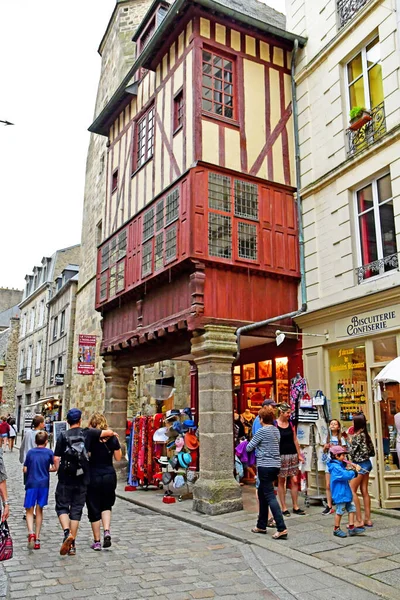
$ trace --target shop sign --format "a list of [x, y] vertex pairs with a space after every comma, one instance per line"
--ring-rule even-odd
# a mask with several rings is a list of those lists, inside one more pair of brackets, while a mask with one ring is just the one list
[[338, 320], [335, 325], [337, 338], [348, 338], [378, 333], [385, 333], [385, 331], [392, 329], [396, 327], [400, 327], [400, 306], [398, 305], [375, 311], [357, 314], [344, 319]]
[[96, 345], [97, 336], [87, 335], [80, 334], [79, 337], [78, 362], [77, 369], [78, 374], [91, 375], [95, 373]]
[[55, 374], [55, 384], [58, 385], [63, 385], [64, 383], [64, 374]]

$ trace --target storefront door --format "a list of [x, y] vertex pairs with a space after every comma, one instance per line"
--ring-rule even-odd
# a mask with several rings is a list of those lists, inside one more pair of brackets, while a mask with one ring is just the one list
[[[400, 508], [400, 478], [399, 457], [396, 447], [396, 441], [397, 433], [395, 423], [395, 415], [400, 412], [400, 385], [397, 383], [389, 383], [382, 387], [382, 400], [374, 403], [375, 436], [376, 454], [374, 465], [378, 475], [380, 506], [387, 508]], [[381, 368], [371, 369], [371, 382], [379, 372]], [[396, 420], [400, 419], [398, 416]]]

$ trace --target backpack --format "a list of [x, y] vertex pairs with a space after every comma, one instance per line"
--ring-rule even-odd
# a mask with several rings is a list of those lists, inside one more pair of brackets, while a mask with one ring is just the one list
[[64, 469], [65, 474], [72, 477], [76, 476], [80, 476], [87, 472], [89, 464], [89, 458], [85, 444], [85, 439], [83, 434], [70, 436], [70, 431], [66, 432], [62, 432], [65, 438], [66, 446], [63, 457]]

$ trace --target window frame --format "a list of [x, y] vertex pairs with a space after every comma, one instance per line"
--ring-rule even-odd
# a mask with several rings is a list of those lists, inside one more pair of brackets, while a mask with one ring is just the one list
[[[128, 236], [129, 232], [128, 227], [125, 226], [104, 243], [99, 250], [99, 262], [100, 272], [98, 273], [99, 279], [97, 296], [99, 303], [102, 303], [117, 296], [117, 295], [125, 290], [126, 284], [126, 259], [128, 251]], [[111, 283], [113, 292], [111, 295]], [[120, 276], [123, 272], [123, 277]]]
[[52, 340], [55, 341], [58, 337], [58, 316], [55, 316], [53, 322], [53, 329]]
[[36, 346], [35, 367], [35, 376], [36, 376], [40, 375], [42, 359], [42, 347], [43, 345], [42, 340], [38, 340]]
[[[256, 183], [243, 178], [212, 170], [209, 170], [207, 176], [207, 255], [210, 260], [220, 259], [231, 262], [248, 264], [257, 266], [261, 264], [260, 257], [260, 253], [262, 244], [260, 238], [261, 225], [260, 222], [260, 209], [261, 205], [260, 186]], [[223, 217], [229, 218], [230, 222], [230, 241], [231, 245], [229, 257], [210, 253], [210, 215], [214, 214]], [[236, 191], [238, 182], [256, 186], [257, 194], [256, 205], [257, 219], [253, 216], [247, 215], [247, 216], [237, 213]], [[255, 226], [256, 254], [255, 258], [246, 257], [240, 256], [240, 228], [239, 224]], [[223, 189], [220, 193], [214, 189], [214, 193], [226, 194], [227, 189], [226, 185], [229, 180], [229, 211], [224, 209], [227, 204], [222, 208], [218, 208], [210, 206], [210, 188], [210, 176], [220, 176]], [[222, 196], [221, 202], [225, 203], [226, 199]], [[217, 202], [216, 197], [213, 201]]]
[[[204, 43], [200, 48], [200, 63], [199, 67], [201, 76], [201, 80], [200, 85], [201, 89], [199, 90], [201, 111], [203, 116], [214, 119], [221, 120], [228, 123], [238, 123], [238, 118], [239, 114], [238, 105], [239, 100], [238, 95], [237, 72], [237, 56], [219, 48]], [[223, 114], [219, 114], [215, 112], [207, 110], [203, 108], [203, 52], [208, 52], [224, 60], [229, 60], [232, 64], [232, 117], [228, 117]], [[214, 93], [214, 84], [211, 91]], [[214, 106], [215, 102], [213, 98], [212, 102]], [[223, 89], [220, 93], [224, 94]], [[222, 107], [226, 106], [223, 102]], [[214, 82], [214, 77], [212, 74], [212, 78]]]
[[[391, 175], [390, 170], [375, 175], [374, 177], [355, 189], [353, 193], [353, 203], [354, 219], [356, 232], [357, 268], [364, 267], [362, 249], [363, 251], [360, 230], [360, 217], [364, 214], [371, 211], [362, 211], [360, 214], [358, 207], [358, 193], [370, 185], [372, 189], [372, 194], [374, 222], [377, 250], [377, 258], [374, 262], [384, 259], [383, 253], [382, 236], [379, 207], [394, 200]], [[392, 196], [383, 202], [379, 203], [378, 181], [386, 176], [390, 177]], [[373, 281], [380, 277], [388, 275], [399, 270], [395, 268], [373, 276], [364, 278], [360, 285]], [[396, 233], [395, 220], [393, 216], [395, 231]]]
[[[179, 132], [183, 127], [184, 116], [185, 106], [185, 99], [183, 86], [175, 93], [173, 100], [173, 135]], [[180, 115], [180, 111], [183, 113]]]
[[[345, 66], [346, 103], [347, 113], [348, 116], [351, 110], [350, 89], [350, 85], [353, 84], [362, 77], [363, 81], [364, 94], [365, 104], [364, 109], [369, 110], [376, 108], [371, 106], [368, 72], [377, 64], [382, 64], [382, 59], [380, 55], [379, 61], [375, 62], [372, 66], [368, 68], [367, 61], [367, 47], [373, 42], [377, 40], [380, 45], [380, 40], [379, 35], [375, 35], [363, 44], [362, 48], [353, 54], [350, 59], [346, 61]], [[361, 53], [362, 70], [362, 74], [357, 78], [349, 82], [348, 65]]]
[[115, 193], [118, 189], [119, 170], [117, 166], [112, 172], [111, 183], [111, 194]]
[[60, 318], [60, 336], [62, 336], [65, 332], [66, 311], [67, 310], [64, 310], [66, 309], [62, 310]]
[[[134, 138], [132, 164], [132, 176], [147, 163], [154, 158], [155, 144], [155, 104], [153, 100], [150, 105], [139, 115], [135, 121], [134, 128]], [[139, 163], [139, 144], [140, 126], [144, 120], [146, 123], [144, 141], [145, 154], [143, 160]], [[150, 113], [153, 113], [152, 117], [151, 136], [151, 153], [150, 155], [148, 146], [149, 138], [149, 117]]]
[[55, 360], [52, 360], [50, 363], [49, 383], [49, 385], [54, 385], [55, 373]]

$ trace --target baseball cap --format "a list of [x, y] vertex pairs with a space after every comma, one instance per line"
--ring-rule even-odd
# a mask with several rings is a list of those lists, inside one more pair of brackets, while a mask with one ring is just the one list
[[262, 404], [262, 406], [269, 406], [276, 407], [277, 405], [274, 401], [273, 399], [269, 398], [265, 400], [264, 400]]
[[81, 410], [77, 408], [72, 408], [68, 411], [66, 419], [68, 423], [71, 425], [78, 423], [81, 420], [82, 414]]
[[347, 454], [348, 452], [346, 449], [341, 446], [332, 446], [330, 449], [331, 454], [335, 455], [342, 454]]

